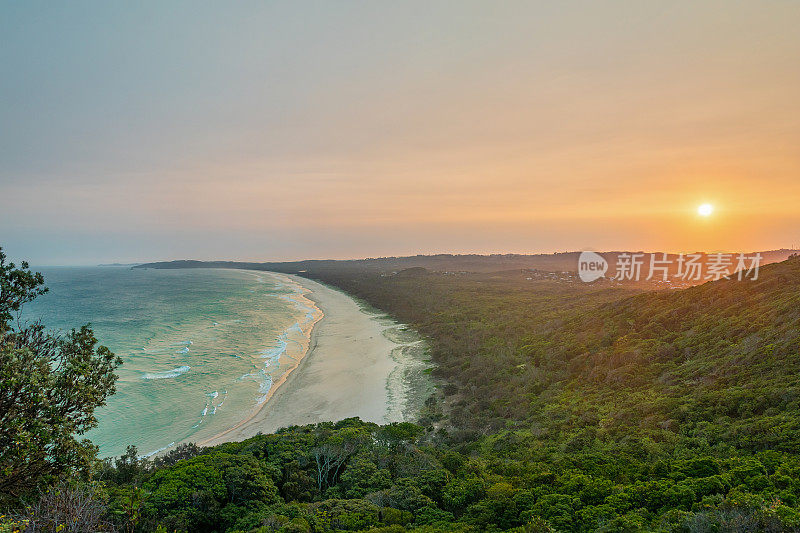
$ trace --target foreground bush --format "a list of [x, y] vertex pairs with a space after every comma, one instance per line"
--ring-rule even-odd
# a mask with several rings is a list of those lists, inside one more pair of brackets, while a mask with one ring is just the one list
[[96, 448], [87, 440], [78, 440], [79, 436], [96, 425], [95, 409], [105, 403], [107, 397], [114, 393], [117, 376], [113, 372], [122, 361], [104, 347], [99, 345], [91, 329], [87, 325], [64, 336], [48, 333], [41, 324], [25, 325], [15, 319], [24, 305], [45, 292], [41, 274], [31, 272], [25, 262], [18, 268], [12, 263], [7, 263], [5, 255], [0, 248], [0, 506], [17, 506], [22, 499], [35, 496], [41, 488], [55, 484], [69, 476], [87, 476], [96, 455]]

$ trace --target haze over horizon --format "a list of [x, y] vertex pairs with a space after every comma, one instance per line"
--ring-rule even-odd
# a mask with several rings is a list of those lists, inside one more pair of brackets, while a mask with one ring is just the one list
[[[796, 247], [800, 242], [800, 131], [800, 2], [546, 2], [272, 3], [107, 3], [33, 4], [0, 0], [0, 243], [11, 257], [41, 265], [131, 262], [179, 259], [281, 260], [414, 255], [420, 253], [532, 253], [570, 250], [749, 251]], [[697, 214], [702, 204], [711, 204], [714, 213]]]

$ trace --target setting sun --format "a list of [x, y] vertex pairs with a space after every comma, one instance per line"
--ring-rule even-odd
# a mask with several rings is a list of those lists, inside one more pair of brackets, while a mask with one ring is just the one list
[[697, 211], [698, 215], [705, 217], [709, 216], [713, 213], [714, 209], [713, 204], [705, 203], [698, 206]]
[[65, 530], [82, 532], [413, 531], [800, 531], [800, 107], [800, 0], [586, 1], [299, 0], [0, 2], [0, 469], [0, 533]]

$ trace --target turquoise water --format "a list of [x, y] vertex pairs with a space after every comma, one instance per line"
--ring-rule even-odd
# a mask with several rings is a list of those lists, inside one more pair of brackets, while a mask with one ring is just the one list
[[40, 268], [50, 292], [26, 306], [24, 318], [41, 319], [48, 328], [67, 330], [90, 322], [99, 340], [123, 359], [116, 393], [98, 412], [99, 426], [85, 435], [98, 445], [102, 456], [120, 455], [130, 443], [137, 446], [141, 454], [151, 453], [186, 439], [199, 441], [234, 425], [261, 403], [274, 382], [288, 367], [284, 357], [290, 332], [310, 319], [310, 309], [296, 299], [304, 291], [289, 279], [264, 273], [221, 269], [169, 270], [133, 269], [122, 267], [64, 267]]

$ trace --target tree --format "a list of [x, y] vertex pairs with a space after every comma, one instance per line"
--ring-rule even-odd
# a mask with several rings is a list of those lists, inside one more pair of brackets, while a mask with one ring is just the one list
[[117, 376], [113, 373], [122, 361], [107, 348], [100, 346], [88, 324], [63, 336], [47, 332], [42, 324], [23, 325], [18, 317], [23, 305], [46, 292], [42, 274], [31, 272], [24, 261], [18, 269], [14, 263], [6, 263], [6, 257], [0, 247], [0, 504], [14, 503], [27, 494], [68, 475], [76, 473], [87, 474], [98, 450], [86, 439], [79, 441], [77, 437], [96, 425], [95, 409], [105, 403], [107, 397], [114, 393]]
[[[341, 469], [349, 458], [366, 442], [370, 439], [370, 434], [364, 428], [353, 426], [338, 430], [331, 434], [322, 436], [322, 443], [311, 451], [316, 467], [316, 473], [318, 489], [321, 492], [335, 484]], [[346, 419], [338, 424], [349, 424], [354, 421], [361, 422], [356, 419]]]
[[0, 246], [0, 333], [4, 332], [13, 318], [15, 318], [14, 314], [19, 312], [24, 304], [47, 292], [47, 288], [44, 285], [44, 279], [41, 273], [32, 273], [27, 262], [22, 262], [19, 269], [13, 262], [6, 263], [6, 256]]
[[151, 494], [145, 504], [145, 513], [152, 519], [157, 519], [171, 530], [206, 531], [221, 531], [231, 527], [236, 520], [249, 512], [257, 512], [265, 510], [267, 506], [281, 502], [277, 489], [268, 475], [265, 465], [252, 456], [235, 455], [219, 452], [180, 461], [173, 465], [156, 471], [142, 486]]
[[[20, 529], [26, 533], [42, 533], [55, 531], [60, 533], [107, 532], [114, 531], [113, 525], [107, 520], [107, 508], [101, 497], [88, 485], [71, 486], [68, 482], [64, 482], [42, 494], [19, 518], [27, 525]], [[15, 529], [4, 529], [0, 526], [0, 531], [15, 531]]]

